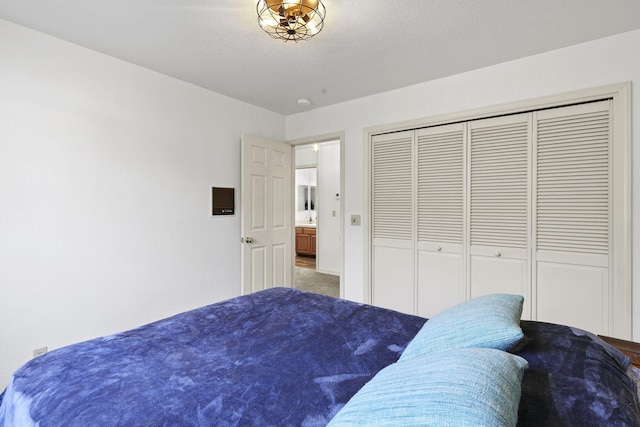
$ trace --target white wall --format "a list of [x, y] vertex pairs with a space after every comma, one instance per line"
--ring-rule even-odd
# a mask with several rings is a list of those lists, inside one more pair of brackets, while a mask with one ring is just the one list
[[313, 150], [313, 145], [301, 145], [295, 147], [295, 161], [296, 167], [309, 167], [316, 166], [318, 162], [318, 152]]
[[284, 141], [284, 117], [165, 76], [0, 20], [0, 390], [4, 389], [12, 372], [32, 357], [32, 350], [44, 346], [53, 348], [126, 329], [199, 306], [240, 294], [240, 216], [210, 218], [210, 186], [235, 186], [238, 205], [240, 182], [240, 135], [244, 132]]
[[318, 232], [318, 256], [317, 271], [335, 275], [340, 275], [342, 249], [340, 233], [340, 200], [336, 199], [336, 194], [340, 194], [340, 141], [335, 142], [327, 142], [319, 144], [318, 159], [318, 184], [319, 198], [318, 213], [319, 217]]
[[[352, 226], [347, 222], [350, 214], [363, 214], [363, 187], [364, 129], [368, 127], [456, 112], [626, 81], [633, 81], [632, 101], [635, 106], [640, 98], [640, 56], [636, 54], [640, 41], [640, 30], [606, 38], [425, 83], [287, 117], [287, 140], [294, 140], [341, 131], [345, 132], [345, 256], [344, 292], [347, 299], [363, 301], [363, 253], [363, 227]], [[634, 340], [640, 340], [640, 275], [634, 273], [633, 282]], [[634, 107], [632, 120], [633, 134], [633, 168], [640, 171], [640, 150], [635, 149], [640, 143], [640, 108]], [[640, 173], [635, 173], [633, 179], [633, 224], [640, 224]], [[640, 227], [633, 228], [633, 271], [640, 271]]]

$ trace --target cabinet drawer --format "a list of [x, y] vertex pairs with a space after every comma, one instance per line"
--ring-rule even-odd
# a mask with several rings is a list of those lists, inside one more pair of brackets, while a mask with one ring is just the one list
[[304, 228], [303, 229], [303, 234], [314, 235], [316, 235], [316, 229], [314, 228], [306, 227]]

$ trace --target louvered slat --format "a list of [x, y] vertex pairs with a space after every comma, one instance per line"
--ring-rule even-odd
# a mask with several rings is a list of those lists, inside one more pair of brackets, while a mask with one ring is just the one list
[[463, 203], [464, 199], [463, 190], [463, 170], [464, 126], [460, 124], [420, 130], [417, 137], [417, 147], [418, 164], [417, 169], [418, 191], [418, 240], [439, 242], [462, 243], [464, 228]]
[[573, 114], [563, 113], [560, 117], [542, 117], [536, 122], [538, 136], [537, 143], [536, 169], [537, 173], [536, 194], [536, 239], [537, 249], [597, 254], [608, 254], [609, 240], [609, 169], [610, 115], [607, 103], [598, 103], [602, 106], [597, 111], [577, 112], [586, 109], [578, 106]]
[[372, 140], [372, 164], [373, 186], [372, 190], [373, 200], [373, 238], [382, 238], [410, 240], [412, 235], [412, 133], [403, 132], [398, 134], [374, 136]]
[[470, 135], [470, 245], [494, 246], [518, 248], [526, 248], [528, 237], [527, 219], [528, 203], [527, 187], [528, 177], [528, 144], [530, 131], [526, 117], [514, 116], [503, 120], [480, 121], [473, 124]]

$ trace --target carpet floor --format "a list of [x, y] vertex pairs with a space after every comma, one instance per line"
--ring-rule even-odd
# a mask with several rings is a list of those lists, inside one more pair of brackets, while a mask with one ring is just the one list
[[294, 288], [339, 298], [340, 294], [340, 278], [337, 276], [319, 273], [312, 269], [299, 267], [295, 267]]

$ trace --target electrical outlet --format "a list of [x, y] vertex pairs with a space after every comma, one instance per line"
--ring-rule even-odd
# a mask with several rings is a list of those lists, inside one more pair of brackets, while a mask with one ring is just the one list
[[48, 347], [44, 347], [36, 349], [33, 350], [33, 356], [34, 358], [37, 357], [44, 355], [48, 351]]

